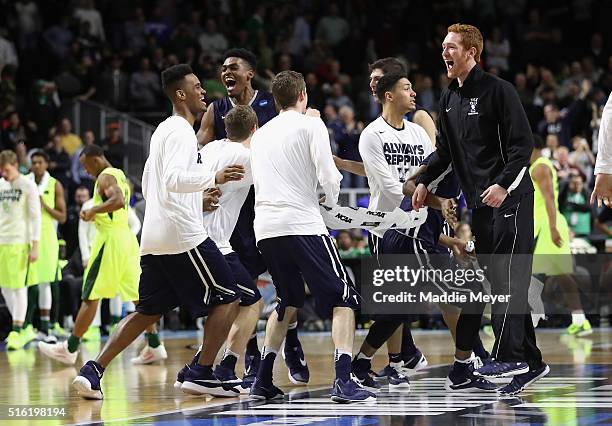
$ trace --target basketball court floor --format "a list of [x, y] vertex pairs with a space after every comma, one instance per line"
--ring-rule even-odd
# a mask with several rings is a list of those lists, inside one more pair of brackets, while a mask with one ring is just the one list
[[[415, 340], [430, 362], [427, 369], [411, 376], [411, 391], [391, 392], [384, 385], [376, 403], [341, 405], [332, 403], [329, 398], [333, 369], [332, 348], [330, 334], [301, 333], [301, 339], [311, 371], [311, 383], [306, 387], [297, 387], [290, 384], [283, 361], [279, 357], [275, 367], [275, 382], [287, 393], [284, 400], [267, 403], [249, 401], [248, 397], [226, 399], [189, 396], [173, 388], [176, 373], [195, 353], [187, 347], [196, 340], [196, 333], [163, 333], [169, 357], [163, 364], [148, 366], [132, 366], [128, 360], [137, 353], [138, 347], [135, 343], [106, 369], [103, 381], [104, 401], [87, 401], [80, 399], [72, 389], [70, 384], [82, 362], [96, 355], [101, 344], [83, 344], [77, 367], [67, 367], [41, 356], [33, 344], [24, 350], [7, 352], [0, 346], [0, 424], [54, 425], [59, 424], [94, 424], [197, 425], [231, 426], [244, 425], [335, 425], [339, 426], [400, 425], [593, 425], [612, 424], [612, 329], [597, 329], [589, 338], [571, 338], [556, 330], [543, 330], [538, 333], [539, 345], [551, 369], [550, 375], [529, 388], [520, 398], [502, 399], [490, 393], [450, 394], [444, 390], [444, 382], [451, 360], [452, 344], [446, 331], [415, 331]], [[8, 408], [16, 405], [33, 407], [52, 406], [63, 409], [64, 415], [47, 419], [35, 418], [14, 422], [7, 416]], [[386, 362], [386, 351], [384, 347], [374, 360], [374, 368], [382, 368]], [[492, 338], [482, 335], [487, 347], [492, 346]], [[355, 349], [361, 342], [366, 334], [358, 333]]]

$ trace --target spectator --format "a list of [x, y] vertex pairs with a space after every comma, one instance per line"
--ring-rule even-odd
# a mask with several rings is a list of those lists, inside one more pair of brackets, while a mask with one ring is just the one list
[[59, 131], [58, 133], [60, 140], [61, 145], [69, 157], [73, 155], [83, 145], [80, 137], [73, 133], [72, 132], [72, 125], [71, 121], [67, 118], [63, 118], [60, 123]]
[[41, 23], [38, 8], [35, 2], [31, 0], [19, 0], [15, 5], [18, 20], [19, 36], [19, 45], [20, 49], [27, 51], [34, 50], [37, 46], [38, 42], [37, 38], [41, 27]]
[[97, 93], [98, 99], [104, 104], [119, 110], [128, 110], [128, 96], [129, 78], [127, 74], [121, 70], [123, 62], [120, 56], [114, 55], [111, 60], [109, 68], [102, 74], [97, 84], [98, 88]]
[[[66, 242], [67, 257], [71, 257], [75, 250], [78, 249], [78, 232], [79, 216], [82, 205], [88, 200], [90, 199], [90, 190], [84, 186], [78, 186], [74, 192], [73, 197], [74, 202], [67, 205], [67, 220], [63, 225], [59, 225], [59, 230], [63, 238]], [[79, 265], [81, 263], [80, 254], [79, 255]]]
[[600, 212], [595, 219], [595, 228], [602, 233], [608, 238], [612, 238], [612, 226], [609, 224], [612, 223], [612, 208], [605, 206]]
[[311, 72], [307, 74], [305, 79], [308, 96], [309, 103], [311, 107], [321, 110], [325, 105], [325, 95], [323, 91], [319, 86], [318, 78], [317, 78], [316, 74]]
[[224, 35], [217, 30], [217, 25], [214, 19], [208, 19], [206, 22], [206, 30], [199, 36], [198, 40], [200, 47], [203, 51], [208, 52], [214, 61], [218, 61], [223, 55], [228, 48], [228, 42]]
[[111, 123], [108, 127], [108, 136], [101, 144], [101, 145], [105, 152], [106, 157], [113, 167], [124, 169], [124, 162], [126, 155], [125, 145], [121, 138], [121, 129], [119, 123]]
[[15, 47], [12, 41], [6, 38], [6, 30], [0, 26], [0, 70], [6, 65], [13, 65], [18, 66], [18, 58]]
[[142, 58], [140, 62], [140, 70], [132, 75], [130, 83], [130, 95], [133, 107], [136, 111], [150, 111], [155, 110], [158, 106], [158, 101], [161, 91], [161, 89], [158, 75], [150, 70], [150, 62], [148, 58]]
[[571, 124], [567, 115], [563, 116], [557, 104], [551, 103], [544, 106], [544, 118], [538, 125], [538, 132], [544, 139], [549, 135], [556, 135], [561, 145], [566, 147], [570, 147], [571, 129]]
[[72, 156], [71, 161], [71, 174], [73, 185], [72, 187], [84, 186], [92, 193], [94, 186], [95, 178], [89, 175], [80, 161], [80, 156], [85, 146], [94, 145], [95, 143], [95, 136], [92, 130], [88, 130], [83, 133], [83, 140], [84, 146], [76, 151]]
[[291, 33], [291, 37], [289, 41], [289, 47], [291, 54], [302, 57], [306, 51], [310, 49], [311, 43], [311, 29], [308, 17], [302, 16], [301, 15], [296, 17], [295, 21], [293, 23], [293, 32]]
[[589, 203], [589, 195], [588, 191], [585, 187], [583, 178], [579, 175], [572, 176], [569, 184], [566, 189], [561, 191], [559, 196], [560, 198], [559, 204], [560, 208], [575, 236], [588, 236], [591, 232], [591, 207]]
[[58, 23], [50, 27], [43, 33], [43, 37], [56, 57], [63, 60], [69, 53], [71, 43], [74, 39], [74, 35], [69, 28], [69, 20], [67, 16], [62, 16]]
[[[339, 116], [341, 121], [341, 125], [335, 127], [333, 131], [333, 137], [338, 148], [337, 154], [339, 158], [361, 162], [358, 145], [360, 136], [365, 124], [355, 121], [354, 110], [348, 106], [344, 106], [339, 109]], [[343, 178], [341, 182], [342, 187], [361, 188], [367, 187], [365, 177], [356, 175], [345, 171], [341, 171]]]
[[35, 137], [29, 142], [30, 148], [40, 148], [46, 143], [50, 130], [58, 122], [58, 113], [61, 103], [56, 84], [52, 82], [40, 79], [35, 82], [28, 106], [29, 115], [31, 119], [36, 125], [37, 131]]
[[346, 106], [353, 108], [353, 102], [348, 96], [343, 93], [343, 89], [341, 83], [334, 83], [332, 86], [331, 93], [327, 100], [327, 105], [331, 105], [339, 111], [341, 107]]
[[[71, 165], [70, 156], [65, 149], [62, 141], [62, 137], [59, 133], [52, 136], [50, 147], [46, 150], [49, 156], [49, 165], [48, 172], [54, 177], [66, 188], [70, 188], [70, 169]], [[78, 138], [75, 134], [74, 136]]]
[[568, 184], [571, 177], [572, 176], [581, 174], [580, 170], [573, 164], [571, 162], [569, 158], [569, 151], [567, 147], [561, 146], [554, 153], [555, 162], [553, 162], [556, 169], [559, 181], [559, 186]]
[[417, 93], [417, 102], [420, 107], [428, 111], [433, 111], [437, 109], [437, 104], [436, 97], [433, 90], [433, 82], [430, 76], [424, 76], [420, 79], [420, 83], [416, 89]]
[[588, 184], [593, 173], [593, 169], [595, 164], [595, 157], [592, 152], [587, 140], [579, 136], [575, 136], [572, 140], [573, 151], [569, 154], [569, 162], [577, 167], [581, 172], [585, 176], [589, 179]]
[[90, 34], [94, 37], [104, 42], [105, 38], [104, 27], [102, 17], [99, 11], [95, 9], [93, 0], [81, 0], [78, 7], [75, 9], [74, 16], [79, 22], [87, 22], [90, 27]]
[[0, 63], [0, 114], [10, 109], [14, 109], [17, 101], [17, 90], [15, 82], [17, 67], [14, 65], [8, 64], [3, 67], [2, 68]]
[[27, 140], [26, 130], [25, 126], [21, 123], [20, 116], [16, 111], [11, 111], [8, 115], [6, 126], [0, 133], [0, 146], [4, 149], [8, 149], [15, 150], [17, 143], [23, 140]]
[[505, 73], [509, 70], [509, 64], [508, 59], [510, 55], [510, 43], [508, 39], [503, 36], [500, 27], [495, 27], [493, 28], [490, 39], [486, 40], [485, 44], [486, 62], [488, 67], [495, 67]]
[[90, 55], [86, 54], [82, 56], [80, 63], [75, 66], [75, 76], [78, 80], [80, 85], [80, 90], [77, 99], [83, 101], [90, 99], [96, 92], [96, 80], [97, 82], [95, 65]]
[[355, 236], [351, 232], [350, 230], [339, 230], [336, 236], [336, 241], [338, 249], [339, 254], [342, 259], [349, 259], [361, 257], [370, 255], [369, 248], [362, 245], [358, 247]]
[[127, 48], [136, 54], [140, 53], [146, 45], [147, 33], [145, 15], [141, 7], [135, 9], [133, 19], [124, 23], [124, 31]]
[[316, 33], [316, 38], [325, 41], [327, 45], [333, 48], [337, 47], [349, 34], [350, 28], [348, 22], [342, 17], [338, 16], [339, 10], [337, 3], [329, 3], [329, 12], [319, 22]]

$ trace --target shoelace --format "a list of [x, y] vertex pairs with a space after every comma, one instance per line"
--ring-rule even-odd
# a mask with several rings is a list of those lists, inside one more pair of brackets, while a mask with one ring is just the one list
[[398, 366], [399, 367], [390, 367], [394, 369], [400, 379], [406, 379], [407, 377], [403, 368]]
[[478, 369], [484, 366], [484, 364], [481, 358], [477, 356], [474, 356], [472, 360], [472, 363], [474, 370]]

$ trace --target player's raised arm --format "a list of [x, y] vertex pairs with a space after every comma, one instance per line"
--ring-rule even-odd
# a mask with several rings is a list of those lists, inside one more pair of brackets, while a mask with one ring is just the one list
[[214, 139], [214, 105], [215, 104], [211, 103], [206, 110], [203, 115], [201, 119], [200, 127], [196, 135], [199, 146], [203, 146], [210, 142]]

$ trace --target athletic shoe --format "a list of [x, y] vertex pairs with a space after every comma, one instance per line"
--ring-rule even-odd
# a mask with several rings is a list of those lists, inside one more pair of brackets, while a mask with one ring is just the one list
[[404, 363], [403, 368], [405, 370], [405, 374], [410, 373], [415, 373], [420, 370], [424, 368], [428, 365], [428, 361], [421, 351], [417, 349], [416, 353], [412, 357], [403, 359]]
[[384, 370], [385, 370], [385, 374], [388, 380], [389, 390], [401, 390], [406, 391], [410, 390], [410, 382], [408, 377], [403, 373], [403, 369], [400, 367], [392, 367], [391, 365], [387, 365]]
[[6, 349], [9, 350], [17, 350], [22, 349], [25, 345], [25, 340], [20, 332], [15, 331], [11, 331], [7, 337], [6, 342]]
[[201, 345], [200, 347], [192, 359], [192, 360], [189, 364], [185, 364], [183, 368], [177, 373], [177, 378], [174, 384], [174, 388], [179, 389], [181, 388], [184, 381], [184, 377], [187, 371], [194, 365], [198, 362], [201, 351]]
[[339, 403], [364, 402], [376, 400], [376, 395], [362, 387], [353, 375], [350, 380], [344, 381], [338, 378], [334, 380], [333, 388], [331, 394], [331, 401]]
[[56, 343], [58, 341], [57, 337], [51, 334], [46, 334], [40, 331], [37, 334], [37, 336], [36, 340], [40, 342], [51, 343], [51, 344]]
[[181, 387], [181, 390], [186, 393], [194, 395], [208, 395], [222, 397], [235, 397], [240, 395], [239, 391], [235, 386], [223, 384], [209, 369], [197, 364], [195, 364], [188, 369], [184, 375], [184, 380]]
[[145, 346], [137, 357], [131, 358], [131, 363], [136, 365], [149, 364], [167, 359], [168, 356], [165, 347], [162, 342], [158, 347], [154, 348], [148, 345]]
[[524, 362], [503, 362], [495, 360], [488, 364], [474, 371], [475, 375], [488, 378], [510, 377], [526, 373], [529, 371], [529, 366]]
[[59, 323], [55, 322], [53, 326], [54, 327], [49, 330], [50, 333], [59, 338], [62, 337], [69, 337], [69, 333], [65, 331], [65, 329], [61, 327]]
[[288, 377], [291, 382], [296, 385], [307, 384], [309, 380], [309, 371], [301, 345], [293, 348], [289, 348], [285, 345], [282, 352], [283, 358], [288, 369]]
[[463, 364], [455, 362], [453, 365], [445, 382], [445, 389], [450, 392], [468, 392], [495, 391], [497, 386], [484, 378], [474, 375], [474, 368], [472, 364]]
[[23, 346], [24, 346], [33, 341], [37, 339], [37, 333], [32, 325], [31, 324], [26, 327], [21, 329], [20, 332], [21, 337], [23, 340]]
[[241, 385], [243, 389], [250, 389], [254, 382], [258, 371], [261, 360], [261, 355], [258, 356], [254, 355], [245, 356], [245, 371], [243, 377], [243, 381], [242, 385]]
[[352, 368], [353, 374], [355, 378], [361, 386], [369, 391], [373, 392], [377, 392], [381, 389], [381, 385], [372, 378], [369, 373], [371, 366], [371, 361], [364, 358], [358, 359], [354, 358], [352, 362]]
[[572, 323], [566, 330], [566, 334], [572, 336], [583, 337], [592, 334], [593, 332], [591, 325], [589, 321], [585, 319], [583, 323], [579, 325]]
[[51, 358], [64, 364], [70, 365], [74, 365], [78, 356], [78, 350], [74, 352], [70, 352], [68, 349], [68, 345], [67, 341], [62, 341], [64, 342], [53, 344], [46, 343], [41, 341], [38, 346], [41, 352], [45, 355]]
[[78, 395], [86, 399], [91, 399], [102, 400], [103, 398], [100, 381], [103, 375], [99, 365], [93, 361], [90, 360], [80, 369], [79, 373], [72, 383], [73, 387], [77, 390]]
[[101, 336], [100, 327], [96, 326], [90, 326], [85, 333], [84, 333], [82, 337], [82, 341], [87, 342], [92, 342], [99, 341], [101, 340]]
[[551, 371], [548, 365], [544, 364], [543, 366], [535, 370], [519, 375], [514, 376], [511, 382], [505, 386], [498, 390], [498, 394], [503, 397], [508, 396], [513, 396], [523, 391], [527, 387], [531, 384], [547, 375]]
[[259, 383], [261, 382], [256, 379], [250, 388], [250, 394], [251, 399], [258, 400], [265, 400], [284, 399], [284, 392], [280, 389], [272, 384], [268, 386], [264, 386]]
[[238, 388], [241, 394], [242, 392], [240, 388], [242, 384], [242, 380], [238, 378], [233, 370], [227, 367], [223, 366], [219, 364], [213, 371], [214, 376], [220, 380], [223, 384]]

